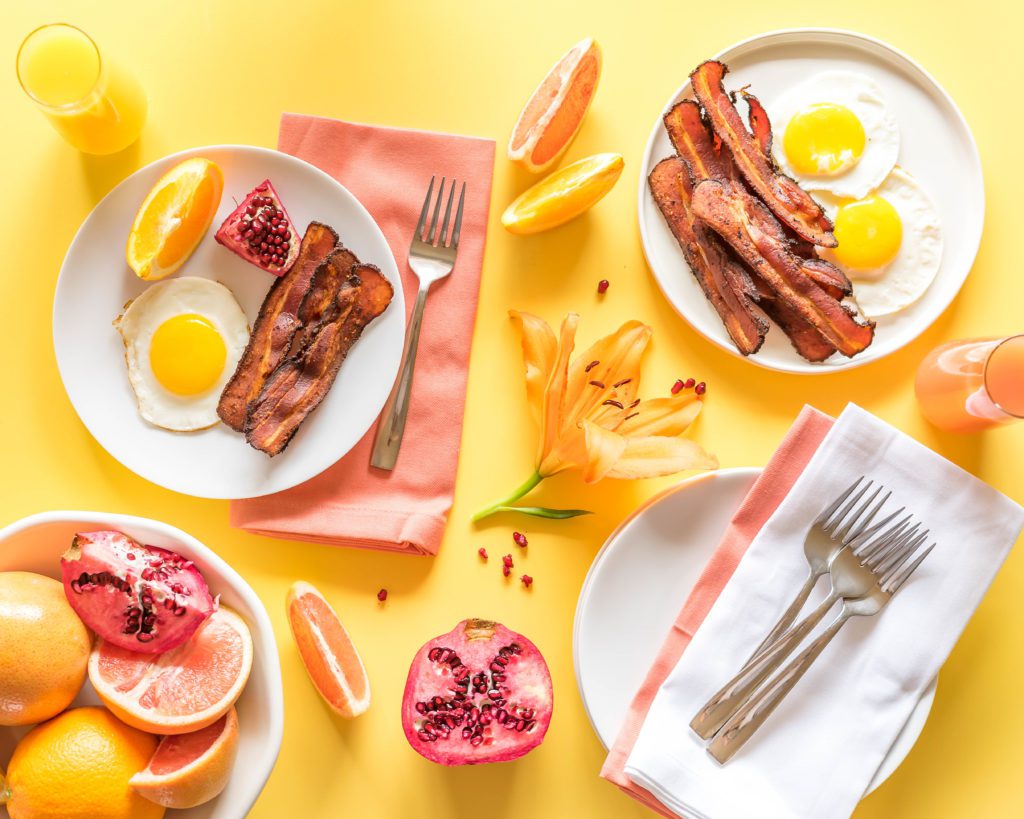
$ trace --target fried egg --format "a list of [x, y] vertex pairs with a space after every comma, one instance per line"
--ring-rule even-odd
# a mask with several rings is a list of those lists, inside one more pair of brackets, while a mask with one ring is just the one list
[[218, 282], [199, 277], [182, 277], [155, 283], [129, 304], [114, 323], [123, 340], [129, 381], [137, 399], [140, 415], [151, 424], [172, 431], [195, 431], [218, 423], [217, 406], [220, 394], [235, 368], [247, 344], [249, 331], [245, 315], [229, 289]]
[[889, 108], [880, 87], [868, 77], [854, 72], [835, 70], [818, 74], [793, 87], [767, 109], [774, 133], [772, 150], [776, 162], [784, 172], [811, 191], [827, 191], [841, 197], [862, 198], [884, 181], [897, 162], [900, 145], [900, 135], [894, 114]]
[[911, 175], [897, 166], [876, 190], [859, 199], [842, 198], [822, 193], [816, 195], [834, 224], [838, 247], [819, 250], [820, 255], [844, 271], [854, 284], [854, 298], [867, 318], [876, 318], [898, 312], [917, 301], [932, 283], [940, 267], [943, 245], [941, 224], [937, 209], [925, 191]]

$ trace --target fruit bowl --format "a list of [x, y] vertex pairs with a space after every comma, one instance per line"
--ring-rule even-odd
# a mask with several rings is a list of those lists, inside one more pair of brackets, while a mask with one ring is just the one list
[[[29, 516], [0, 529], [0, 571], [31, 571], [60, 580], [60, 557], [77, 531], [93, 529], [116, 529], [144, 543], [173, 549], [200, 567], [211, 591], [245, 620], [251, 631], [254, 647], [253, 667], [246, 687], [236, 705], [239, 719], [239, 741], [234, 773], [224, 791], [215, 799], [198, 807], [182, 811], [168, 810], [167, 817], [195, 819], [240, 819], [250, 811], [272, 771], [281, 746], [283, 730], [283, 693], [277, 648], [269, 618], [262, 603], [247, 582], [208, 547], [177, 528], [153, 520], [127, 515], [71, 511], [54, 511]], [[16, 743], [30, 728], [0, 728], [0, 761], [7, 762]], [[72, 706], [102, 704], [87, 681]], [[7, 812], [0, 806], [0, 817], [7, 818]]]

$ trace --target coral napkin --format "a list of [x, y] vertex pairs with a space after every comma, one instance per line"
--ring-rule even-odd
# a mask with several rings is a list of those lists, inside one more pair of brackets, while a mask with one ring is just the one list
[[[1024, 525], [1024, 509], [944, 459], [852, 404], [836, 422], [806, 408], [745, 501], [686, 605], [635, 701], [601, 774], [662, 815], [729, 819], [752, 816], [833, 818], [850, 815], [922, 693], [941, 666]], [[933, 531], [938, 547], [881, 615], [851, 621], [799, 685], [801, 690], [782, 704], [753, 740], [725, 767], [713, 762], [688, 726], [691, 716], [746, 658], [784, 608], [807, 572], [799, 544], [823, 500], [833, 497], [863, 473], [881, 481]], [[825, 597], [825, 582], [820, 582], [814, 599]]]
[[397, 466], [391, 473], [369, 465], [376, 424], [343, 459], [317, 477], [293, 489], [269, 496], [231, 502], [231, 525], [259, 534], [323, 543], [433, 555], [438, 552], [452, 500], [463, 420], [467, 373], [488, 218], [495, 147], [493, 140], [350, 123], [324, 118], [285, 114], [280, 121], [279, 149], [314, 164], [341, 182], [360, 200], [381, 227], [401, 271], [407, 309], [412, 309], [418, 285], [407, 263], [408, 248], [431, 175], [466, 180], [466, 199], [457, 265], [451, 276], [434, 285], [426, 308], [406, 430]]

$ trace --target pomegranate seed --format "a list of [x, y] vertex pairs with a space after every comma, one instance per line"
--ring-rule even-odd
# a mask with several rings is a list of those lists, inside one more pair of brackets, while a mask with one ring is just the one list
[[607, 279], [603, 279], [598, 282], [597, 291], [600, 295], [606, 293], [608, 289], [610, 284]]
[[705, 382], [701, 382], [695, 385], [695, 393], [698, 395], [703, 395], [706, 391], [706, 386]]
[[502, 569], [504, 577], [505, 576], [506, 577], [510, 576], [511, 572], [511, 567], [507, 565], [503, 565]]
[[694, 378], [688, 378], [683, 386], [687, 389], [690, 389], [694, 387], [696, 382]]
[[530, 588], [533, 582], [533, 578], [529, 575], [525, 574], [521, 576], [521, 581], [526, 588]]
[[504, 565], [510, 568], [514, 566], [513, 561], [511, 554], [503, 556], [502, 560]]
[[684, 383], [680, 378], [671, 386], [671, 393], [674, 395], [679, 393], [684, 387]]
[[515, 531], [517, 532], [513, 532], [513, 539], [517, 546], [523, 548], [527, 547], [528, 543], [527, 538], [521, 532]]
[[485, 548], [482, 547], [478, 549], [478, 553], [481, 558], [485, 560], [489, 559], [488, 558], [488, 554]]
[[388, 596], [388, 593], [386, 589], [382, 588], [377, 594], [377, 599], [381, 602], [385, 602]]

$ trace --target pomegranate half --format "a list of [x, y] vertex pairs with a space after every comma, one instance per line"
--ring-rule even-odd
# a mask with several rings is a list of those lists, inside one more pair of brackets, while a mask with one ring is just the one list
[[215, 605], [205, 581], [193, 563], [174, 552], [159, 547], [142, 545], [118, 531], [95, 531], [76, 534], [71, 546], [61, 559], [62, 580], [68, 601], [85, 625], [105, 640], [127, 650], [150, 654], [163, 653], [184, 643], [214, 611]]
[[267, 179], [255, 187], [228, 217], [215, 234], [215, 240], [242, 258], [260, 268], [277, 276], [282, 276], [290, 269], [299, 252], [300, 241], [293, 224], [271, 182]]
[[406, 736], [413, 749], [429, 760], [447, 766], [509, 761], [522, 756], [542, 743], [552, 716], [553, 692], [550, 674], [543, 656], [531, 641], [496, 622], [469, 618], [459, 623], [452, 631], [427, 642], [414, 657], [406, 683], [402, 707], [402, 724]]

